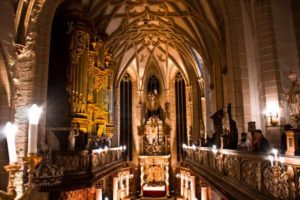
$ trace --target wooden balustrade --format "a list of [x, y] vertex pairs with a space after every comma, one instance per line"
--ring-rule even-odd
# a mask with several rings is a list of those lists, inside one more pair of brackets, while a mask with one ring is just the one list
[[258, 154], [250, 152], [210, 148], [204, 147], [185, 147], [184, 150], [185, 155], [184, 164], [186, 165], [196, 173], [203, 178], [212, 186], [219, 189], [224, 193], [234, 199], [300, 199], [300, 157], [286, 157], [279, 154], [277, 158], [272, 154]]
[[90, 151], [86, 150], [82, 151], [56, 152], [54, 152], [53, 159], [54, 164], [59, 167], [63, 167], [64, 173], [62, 184], [45, 190], [61, 190], [61, 185], [67, 190], [77, 188], [89, 187], [102, 177], [111, 173], [117, 170], [125, 165], [124, 158], [124, 150], [120, 147], [116, 148], [111, 148], [99, 149]]

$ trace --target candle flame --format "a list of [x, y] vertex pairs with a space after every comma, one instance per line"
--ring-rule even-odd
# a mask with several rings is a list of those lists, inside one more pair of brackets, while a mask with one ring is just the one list
[[42, 112], [42, 111], [41, 107], [39, 107], [35, 104], [33, 104], [29, 110], [28, 112], [29, 120], [30, 124], [35, 124], [37, 125], [39, 121], [40, 116]]

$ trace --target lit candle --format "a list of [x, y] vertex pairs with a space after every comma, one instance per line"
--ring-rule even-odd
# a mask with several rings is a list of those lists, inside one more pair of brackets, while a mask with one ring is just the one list
[[212, 151], [214, 154], [217, 153], [218, 149], [217, 151], [217, 146], [216, 145], [212, 145]]
[[268, 155], [270, 156], [268, 158], [271, 164], [272, 167], [273, 165], [273, 161], [274, 159], [272, 155]]
[[5, 136], [6, 134], [8, 148], [9, 158], [9, 163], [11, 164], [17, 162], [16, 145], [15, 140], [15, 136], [17, 132], [18, 129], [16, 125], [12, 124], [9, 122], [7, 122], [5, 127], [4, 130]]
[[35, 104], [33, 105], [32, 105], [28, 112], [29, 118], [29, 124], [28, 141], [28, 155], [31, 154], [36, 154], [37, 152], [37, 147], [38, 129], [38, 124], [40, 115], [42, 110]]
[[278, 150], [277, 149], [273, 149], [272, 151], [274, 155], [275, 161], [276, 163], [278, 160]]
[[192, 148], [194, 151], [196, 148], [196, 147], [193, 143]]

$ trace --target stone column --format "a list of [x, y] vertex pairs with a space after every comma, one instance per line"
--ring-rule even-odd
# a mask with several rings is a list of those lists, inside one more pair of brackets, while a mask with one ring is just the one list
[[184, 198], [187, 199], [188, 197], [188, 190], [189, 180], [188, 176], [185, 176], [185, 180], [184, 193]]
[[125, 192], [127, 198], [129, 195], [129, 175], [130, 174], [126, 175], [126, 194]]
[[191, 199], [194, 200], [196, 197], [196, 189], [195, 180], [195, 176], [191, 176], [190, 179], [190, 184], [191, 188], [190, 186], [191, 195]]
[[102, 200], [102, 188], [100, 187], [101, 188], [96, 188], [96, 200]]
[[113, 177], [113, 200], [118, 200], [118, 177]]
[[181, 172], [180, 181], [180, 196], [183, 196], [184, 194], [184, 177], [182, 173]]
[[208, 190], [206, 186], [202, 186], [201, 189], [201, 200], [208, 200], [207, 190]]

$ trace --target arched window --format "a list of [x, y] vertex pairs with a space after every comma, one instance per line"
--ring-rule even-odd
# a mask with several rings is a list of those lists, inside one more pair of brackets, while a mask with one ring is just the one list
[[185, 83], [183, 78], [180, 72], [176, 74], [175, 81], [175, 85], [176, 105], [176, 131], [177, 151], [177, 160], [180, 161], [180, 158], [182, 154], [183, 156], [183, 151], [182, 144], [187, 144], [187, 128], [186, 109], [186, 98]]
[[131, 162], [132, 158], [132, 82], [130, 77], [129, 74], [125, 74], [120, 84], [120, 145], [126, 145], [127, 148], [125, 154], [126, 152], [127, 157]]

